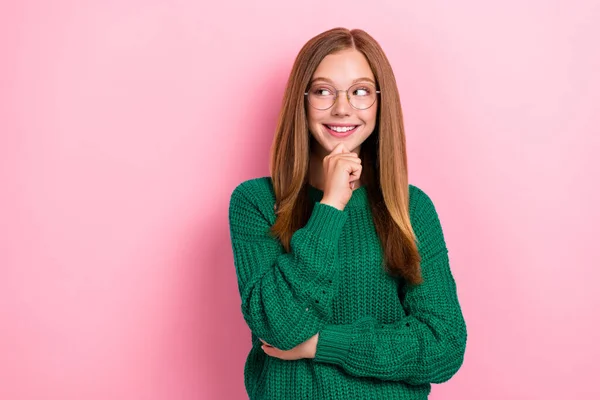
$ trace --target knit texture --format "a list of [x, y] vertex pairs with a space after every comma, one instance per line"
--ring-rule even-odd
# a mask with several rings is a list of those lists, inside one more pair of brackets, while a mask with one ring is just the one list
[[[450, 270], [448, 252], [439, 218], [431, 200], [419, 187], [409, 185], [411, 223], [417, 237], [424, 283], [410, 286], [400, 278], [391, 277], [384, 271], [382, 249], [376, 232], [368, 202], [366, 187], [357, 188], [343, 211], [319, 202], [324, 193], [309, 185], [309, 193], [313, 207], [309, 222], [292, 235], [290, 252], [286, 253], [280, 241], [270, 235], [269, 230], [276, 220], [274, 209], [275, 197], [270, 177], [247, 180], [236, 187], [231, 196], [229, 211], [230, 234], [243, 316], [252, 333], [252, 344], [244, 369], [244, 383], [250, 399], [338, 399], [342, 400], [369, 399], [427, 399], [432, 383], [441, 383], [451, 378], [462, 365], [467, 339], [466, 327], [457, 296], [455, 281]], [[261, 348], [260, 338], [279, 349], [289, 350], [317, 334], [319, 338], [315, 358], [290, 361], [267, 356]]]

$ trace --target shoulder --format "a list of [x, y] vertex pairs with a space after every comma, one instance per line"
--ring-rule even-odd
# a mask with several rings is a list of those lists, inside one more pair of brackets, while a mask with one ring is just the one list
[[253, 178], [242, 182], [235, 187], [232, 193], [232, 196], [237, 195], [246, 195], [251, 194], [259, 197], [273, 195], [274, 197], [274, 192], [271, 177], [267, 176], [263, 177]]
[[433, 202], [431, 198], [424, 190], [417, 186], [413, 184], [409, 184], [409, 210], [411, 214], [419, 212], [426, 208], [434, 208]]
[[431, 196], [422, 189], [414, 185], [410, 184], [409, 187], [409, 211], [411, 223], [417, 235], [422, 234], [432, 229], [439, 229], [441, 228], [437, 211]]
[[233, 207], [245, 205], [261, 209], [263, 208], [272, 210], [273, 206], [275, 203], [275, 194], [273, 188], [271, 177], [267, 176], [263, 177], [253, 178], [245, 181], [237, 185], [232, 192], [230, 199], [230, 209]]
[[270, 228], [274, 223], [276, 218], [273, 207], [275, 202], [275, 198], [270, 177], [263, 177], [247, 180], [237, 185], [232, 192], [229, 205], [229, 220], [231, 236], [232, 241], [241, 239], [247, 241], [251, 241], [256, 240], [261, 241], [270, 235]]

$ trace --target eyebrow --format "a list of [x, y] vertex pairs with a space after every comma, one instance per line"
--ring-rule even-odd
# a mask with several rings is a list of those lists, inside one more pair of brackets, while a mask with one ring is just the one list
[[[377, 85], [373, 79], [366, 77], [356, 78], [352, 83], [352, 85], [353, 85], [358, 82], [364, 81], [368, 81], [372, 83], [373, 85]], [[310, 85], [316, 81], [325, 81], [332, 84], [333, 86], [334, 82], [331, 79], [323, 77], [316, 77], [310, 81]]]

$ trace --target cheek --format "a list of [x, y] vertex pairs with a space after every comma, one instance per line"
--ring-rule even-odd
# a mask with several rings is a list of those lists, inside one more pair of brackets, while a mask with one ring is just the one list
[[306, 114], [307, 120], [309, 125], [312, 125], [314, 122], [315, 117], [313, 111], [309, 108], [306, 109]]
[[374, 125], [376, 121], [377, 115], [377, 109], [375, 108], [373, 109], [365, 110], [361, 117], [366, 124], [370, 125]]
[[312, 127], [318, 125], [322, 119], [322, 113], [317, 112], [314, 110], [308, 110], [307, 115], [307, 119], [308, 125]]

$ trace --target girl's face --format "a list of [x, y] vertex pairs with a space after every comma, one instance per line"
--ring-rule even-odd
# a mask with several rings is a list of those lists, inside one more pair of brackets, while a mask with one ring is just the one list
[[[377, 93], [369, 94], [368, 90], [375, 87], [375, 79], [367, 60], [362, 53], [354, 49], [349, 49], [326, 56], [314, 72], [308, 92], [321, 97], [331, 95], [327, 88], [342, 90], [352, 89], [350, 95], [354, 95], [354, 103], [359, 106], [370, 96], [375, 96], [374, 104], [366, 109], [356, 109], [349, 102], [345, 91], [339, 93], [332, 107], [325, 110], [319, 110], [307, 102], [306, 106], [309, 131], [314, 139], [312, 150], [314, 154], [322, 158], [329, 154], [339, 143], [343, 142], [349, 151], [360, 154], [360, 146], [373, 132], [376, 122], [378, 104]], [[356, 86], [357, 82], [371, 85]], [[312, 102], [323, 101], [319, 99]]]

